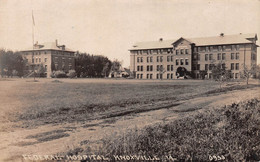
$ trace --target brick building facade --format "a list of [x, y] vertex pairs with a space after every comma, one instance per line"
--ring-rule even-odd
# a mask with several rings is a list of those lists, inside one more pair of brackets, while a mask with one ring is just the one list
[[[194, 38], [180, 38], [176, 40], [166, 40], [160, 39], [159, 41], [147, 42], [142, 42], [136, 43], [130, 51], [130, 69], [134, 74], [136, 79], [174, 79], [189, 75], [195, 78], [200, 78], [204, 77], [208, 78], [212, 78], [211, 72], [213, 65], [220, 63], [229, 70], [231, 70], [231, 74], [233, 78], [240, 78], [239, 74], [243, 67], [244, 66], [250, 67], [256, 64], [257, 58], [257, 47], [256, 43], [257, 39], [257, 34], [224, 35], [223, 33], [216, 37]], [[201, 71], [205, 71], [207, 75], [202, 76]]]
[[23, 55], [26, 59], [27, 65], [26, 63], [26, 68], [27, 74], [30, 74], [35, 68], [35, 70], [39, 69], [39, 66], [43, 66], [45, 73], [46, 78], [51, 76], [52, 71], [56, 71], [61, 70], [67, 73], [70, 70], [75, 70], [75, 52], [69, 49], [64, 45], [59, 45], [57, 41], [57, 40], [54, 42], [45, 43], [41, 44], [38, 44], [38, 42], [35, 44], [33, 49], [29, 49], [21, 51]]

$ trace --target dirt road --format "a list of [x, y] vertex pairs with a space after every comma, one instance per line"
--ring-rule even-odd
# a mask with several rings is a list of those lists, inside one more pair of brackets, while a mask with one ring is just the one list
[[59, 153], [65, 153], [76, 148], [80, 148], [84, 145], [92, 146], [94, 147], [99, 140], [116, 134], [125, 133], [130, 129], [141, 129], [146, 126], [156, 124], [156, 123], [167, 122], [180, 118], [187, 115], [191, 115], [195, 113], [200, 112], [213, 107], [220, 107], [229, 104], [253, 98], [260, 98], [260, 87], [256, 87], [251, 89], [231, 91], [223, 94], [216, 94], [204, 97], [198, 97], [183, 101], [178, 101], [175, 106], [168, 108], [139, 113], [99, 120], [95, 120], [90, 122], [70, 123], [59, 125], [44, 125], [34, 129], [20, 128], [15, 129], [9, 132], [1, 132], [0, 137], [1, 141], [0, 148], [0, 161], [17, 161], [22, 160], [21, 155], [53, 155]]

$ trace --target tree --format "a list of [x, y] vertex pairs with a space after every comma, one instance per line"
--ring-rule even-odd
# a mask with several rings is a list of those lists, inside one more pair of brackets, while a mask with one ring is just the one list
[[[102, 72], [105, 77], [107, 77], [107, 75], [109, 72], [111, 66], [109, 62], [105, 63], [105, 65], [103, 67], [103, 68]], [[110, 67], [109, 68], [109, 66], [110, 66]]]
[[45, 69], [43, 65], [44, 64], [40, 64], [36, 69], [36, 76], [40, 77], [44, 77], [45, 73]]
[[117, 75], [120, 70], [121, 66], [121, 62], [116, 59], [116, 60], [113, 61], [111, 67], [111, 73], [113, 73]]
[[213, 65], [212, 69], [212, 73], [213, 79], [214, 79], [219, 82], [220, 88], [221, 88], [223, 82], [228, 81], [231, 77], [230, 78], [231, 74], [231, 70], [226, 70], [225, 64], [217, 63], [219, 64], [211, 64]]
[[246, 78], [246, 83], [248, 86], [249, 78], [252, 77], [254, 75], [256, 75], [257, 66], [255, 64], [250, 66], [244, 65], [243, 63], [242, 67], [243, 67], [242, 71], [240, 71], [240, 75], [242, 78]]
[[25, 63], [24, 59], [20, 52], [14, 52], [10, 50], [0, 49], [0, 63], [1, 75], [2, 77], [6, 76], [11, 77], [13, 76], [13, 72], [14, 70], [17, 71], [17, 75], [21, 77], [22, 76], [23, 76], [24, 71]]
[[[77, 55], [77, 57], [75, 61], [75, 70], [78, 78], [79, 77], [103, 77], [108, 74], [111, 66], [111, 62], [107, 57], [100, 55], [91, 55], [86, 53], [82, 53], [78, 52]], [[104, 66], [108, 66], [108, 68], [106, 67]]]

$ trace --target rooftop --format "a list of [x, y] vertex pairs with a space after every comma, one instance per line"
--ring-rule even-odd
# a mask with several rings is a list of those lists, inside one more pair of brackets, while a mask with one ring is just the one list
[[54, 42], [47, 42], [40, 44], [39, 45], [37, 41], [34, 45], [34, 48], [30, 47], [32, 48], [28, 48], [24, 50], [21, 51], [25, 51], [40, 50], [56, 50], [61, 51], [76, 52], [68, 48], [64, 45], [59, 45], [57, 40]]
[[[217, 45], [234, 44], [252, 43], [252, 41], [248, 39], [256, 38], [257, 41], [257, 35], [252, 33], [253, 34], [247, 34], [227, 35], [222, 35], [211, 37], [191, 38], [182, 38], [187, 40], [192, 43], [193, 43], [197, 46]], [[169, 40], [164, 40], [160, 39], [159, 41], [139, 42], [138, 42], [134, 44], [132, 49], [129, 50], [133, 50], [150, 49], [167, 48], [172, 48], [173, 46], [172, 44], [179, 39]]]

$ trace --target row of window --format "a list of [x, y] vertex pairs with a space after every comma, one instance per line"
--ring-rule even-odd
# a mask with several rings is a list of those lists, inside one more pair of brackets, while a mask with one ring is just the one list
[[[230, 65], [231, 68], [229, 69], [234, 70], [239, 70], [239, 63], [231, 63], [231, 67]], [[214, 64], [205, 64], [205, 69], [206, 71], [211, 70], [214, 68]], [[194, 70], [200, 70], [200, 64], [197, 64], [194, 68]], [[225, 69], [224, 68], [226, 67], [225, 64], [226, 63], [222, 64], [221, 63], [221, 68]]]
[[[163, 65], [157, 65], [156, 68], [157, 71], [164, 71]], [[146, 71], [153, 71], [153, 65], [147, 65], [146, 67]], [[167, 65], [167, 71], [173, 71], [173, 65]], [[143, 66], [137, 66], [137, 71], [143, 71], [144, 70]]]
[[153, 50], [144, 50], [134, 51], [134, 53], [138, 54], [136, 55], [148, 54], [146, 55], [153, 54], [164, 54], [162, 53], [173, 54], [175, 52], [176, 55], [183, 54], [189, 54], [189, 49], [176, 49], [175, 51], [172, 49], [157, 49]]
[[[32, 63], [41, 63], [42, 59], [41, 61], [41, 58], [34, 58], [36, 59], [32, 58]], [[44, 62], [47, 62], [47, 58], [44, 58]], [[28, 63], [28, 58], [27, 61]]]
[[[226, 60], [226, 53], [218, 53], [217, 56], [217, 60]], [[231, 53], [230, 57], [232, 61], [233, 60], [239, 60], [239, 53]], [[214, 59], [213, 54], [205, 54], [205, 61], [213, 60]], [[200, 54], [196, 54], [198, 55], [194, 55], [194, 59], [199, 60], [201, 60]]]
[[[173, 79], [174, 75], [173, 73], [167, 73], [167, 79]], [[163, 79], [163, 74], [157, 73], [156, 75], [156, 79]], [[146, 79], [153, 79], [153, 74], [146, 74]], [[143, 79], [143, 74], [137, 74], [137, 79]]]
[[221, 46], [213, 46], [199, 47], [195, 47], [194, 50], [196, 52], [203, 52], [218, 51], [226, 51], [226, 49], [230, 49], [232, 51], [241, 49], [240, 48], [240, 46], [238, 45], [226, 45]]

